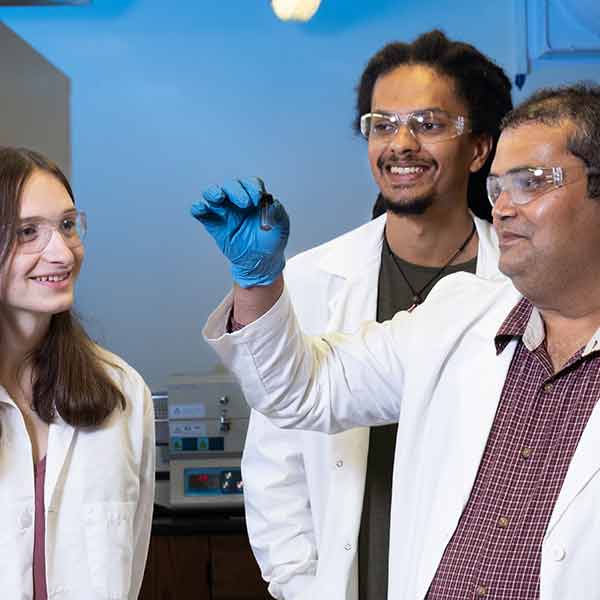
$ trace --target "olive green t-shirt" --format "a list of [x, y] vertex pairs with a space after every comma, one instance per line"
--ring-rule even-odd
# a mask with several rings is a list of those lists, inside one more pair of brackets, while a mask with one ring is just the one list
[[[397, 424], [371, 428], [369, 446], [363, 510], [359, 538], [359, 600], [383, 600], [387, 599], [389, 542], [389, 531], [393, 464], [396, 440]], [[406, 309], [413, 304], [413, 293], [402, 276], [392, 256], [388, 245], [384, 241], [378, 284], [377, 320], [381, 322], [390, 319], [397, 311]], [[453, 265], [445, 269], [435, 281], [431, 281], [440, 269], [439, 267], [427, 267], [411, 264], [395, 256], [396, 260], [414, 290], [419, 291], [425, 288], [419, 295], [424, 299], [435, 284], [444, 276], [461, 271], [475, 273], [477, 261], [476, 257], [466, 262]]]

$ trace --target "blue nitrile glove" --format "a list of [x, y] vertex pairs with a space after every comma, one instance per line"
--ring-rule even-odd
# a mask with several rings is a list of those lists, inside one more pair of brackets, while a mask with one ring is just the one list
[[271, 226], [269, 230], [261, 229], [260, 209], [259, 205], [265, 191], [264, 183], [259, 178], [252, 177], [228, 182], [222, 186], [211, 186], [202, 193], [203, 200], [192, 205], [191, 214], [204, 225], [223, 253], [231, 261], [231, 271], [234, 281], [243, 288], [271, 284], [283, 270], [285, 264], [284, 251], [289, 233], [289, 218], [283, 206], [275, 199], [268, 212]]

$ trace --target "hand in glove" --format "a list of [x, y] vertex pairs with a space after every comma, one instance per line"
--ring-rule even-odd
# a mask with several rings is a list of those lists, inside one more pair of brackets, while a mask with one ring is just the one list
[[[192, 205], [191, 214], [202, 223], [231, 264], [231, 271], [234, 281], [243, 288], [271, 284], [283, 270], [285, 264], [284, 251], [289, 233], [289, 218], [283, 206], [266, 193], [264, 184], [261, 179], [254, 177], [229, 181], [222, 186], [211, 186], [201, 194], [204, 199]], [[268, 224], [265, 223], [265, 214], [268, 214]]]

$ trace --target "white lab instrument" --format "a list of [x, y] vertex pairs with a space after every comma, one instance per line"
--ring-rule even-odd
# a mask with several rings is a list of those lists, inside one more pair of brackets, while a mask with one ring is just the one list
[[179, 375], [170, 377], [168, 388], [168, 405], [170, 492], [169, 504], [171, 508], [218, 508], [241, 507], [243, 503], [243, 484], [241, 476], [240, 463], [248, 425], [250, 412], [237, 382], [230, 375], [193, 376]]

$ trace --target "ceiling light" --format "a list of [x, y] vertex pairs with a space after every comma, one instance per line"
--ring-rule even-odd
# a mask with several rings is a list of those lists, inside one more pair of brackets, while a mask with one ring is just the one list
[[300, 21], [304, 22], [312, 18], [317, 11], [319, 7], [321, 0], [272, 0], [271, 2], [273, 10], [278, 18], [284, 21]]

